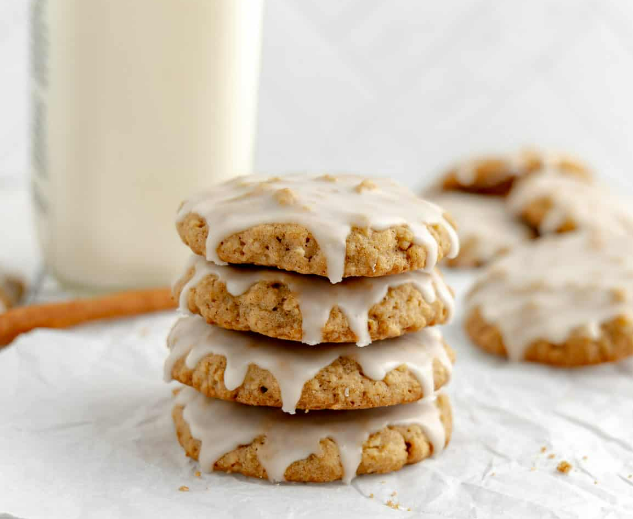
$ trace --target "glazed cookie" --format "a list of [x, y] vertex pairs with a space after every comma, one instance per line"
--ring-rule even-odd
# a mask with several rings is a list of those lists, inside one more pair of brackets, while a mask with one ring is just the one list
[[517, 179], [531, 173], [544, 169], [554, 169], [573, 176], [583, 178], [590, 178], [591, 174], [587, 168], [575, 159], [563, 155], [546, 153], [530, 150], [523, 150], [518, 153], [502, 156], [477, 158], [464, 161], [447, 172], [442, 179], [441, 186], [443, 190], [458, 190], [481, 194], [507, 195]]
[[0, 313], [4, 312], [19, 303], [24, 291], [24, 285], [22, 281], [16, 277], [9, 275], [4, 275], [0, 272]]
[[275, 267], [304, 274], [327, 276], [333, 284], [345, 277], [359, 276], [376, 277], [421, 269], [431, 272], [442, 257], [456, 257], [459, 247], [456, 232], [441, 208], [416, 196], [407, 188], [389, 179], [368, 179], [355, 175], [290, 175], [283, 177], [246, 176], [231, 180], [193, 198], [183, 204], [178, 213], [177, 228], [182, 240], [196, 253], [217, 264], [252, 264]]
[[632, 234], [633, 230], [633, 201], [623, 199], [600, 186], [586, 182], [567, 175], [562, 175], [555, 172], [545, 171], [530, 176], [517, 183], [513, 189], [508, 200], [508, 205], [512, 213], [521, 217], [540, 234], [561, 233], [581, 229], [593, 229]]
[[445, 209], [452, 215], [457, 225], [460, 247], [460, 252], [457, 257], [448, 261], [448, 265], [454, 267], [475, 267], [482, 266], [516, 246], [529, 240], [532, 236], [531, 230], [509, 212], [503, 199], [475, 194], [456, 192], [447, 192], [434, 195], [431, 199]]
[[235, 330], [252, 331], [275, 338], [304, 342], [312, 345], [324, 342], [356, 342], [360, 347], [377, 340], [394, 337], [429, 326], [448, 322], [453, 310], [453, 295], [437, 270], [430, 273], [416, 271], [378, 278], [349, 278], [333, 286], [325, 278], [256, 267], [218, 266], [194, 254], [187, 267], [186, 274], [174, 285], [174, 295], [180, 302], [181, 310], [202, 315], [208, 323]]
[[550, 236], [516, 249], [488, 267], [467, 298], [466, 331], [475, 343], [487, 351], [506, 356], [515, 361], [526, 360], [562, 366], [576, 366], [614, 361], [633, 354], [633, 243], [621, 235], [576, 232], [561, 236]]
[[285, 412], [294, 413], [296, 409], [314, 410], [325, 409], [359, 409], [393, 405], [416, 401], [430, 395], [449, 381], [454, 357], [452, 350], [445, 344], [439, 331], [435, 329], [428, 329], [398, 338], [378, 342], [366, 348], [359, 348], [353, 345], [323, 345], [317, 348], [289, 345], [287, 341], [275, 340], [252, 334], [235, 332], [207, 325], [202, 318], [197, 316], [180, 319], [172, 330], [168, 339], [170, 354], [165, 364], [165, 377], [167, 381], [174, 379], [196, 389], [207, 396], [257, 406], [282, 407]]
[[359, 411], [353, 413], [326, 411], [290, 416], [275, 410], [264, 408], [250, 408], [236, 404], [208, 398], [186, 387], [176, 397], [173, 417], [179, 442], [189, 457], [199, 461], [202, 470], [233, 472], [273, 481], [326, 482], [343, 479], [348, 484], [356, 475], [392, 472], [440, 453], [449, 442], [452, 431], [452, 417], [449, 399], [444, 395], [407, 405]]

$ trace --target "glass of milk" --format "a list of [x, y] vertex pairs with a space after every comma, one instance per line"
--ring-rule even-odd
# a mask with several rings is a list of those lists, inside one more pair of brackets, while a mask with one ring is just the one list
[[32, 147], [33, 193], [39, 236], [47, 267], [65, 286], [96, 291], [169, 284], [188, 253], [176, 234], [174, 220], [180, 202], [195, 191], [252, 169], [255, 137], [262, 26], [263, 0], [35, 0], [31, 1], [33, 101]]

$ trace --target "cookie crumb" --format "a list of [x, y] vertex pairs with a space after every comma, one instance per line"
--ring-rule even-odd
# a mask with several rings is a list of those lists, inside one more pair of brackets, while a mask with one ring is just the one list
[[410, 512], [413, 510], [411, 508], [407, 508], [407, 511]]
[[365, 179], [360, 183], [356, 186], [355, 190], [357, 193], [361, 193], [366, 190], [374, 190], [378, 189], [378, 187], [376, 183], [368, 179]]
[[492, 471], [491, 476], [495, 476], [495, 474], [497, 473], [493, 472]]
[[553, 453], [549, 455], [548, 458], [549, 459], [553, 459], [555, 458], [555, 454]]
[[536, 471], [536, 467], [532, 466], [534, 467], [531, 467], [530, 471]]
[[369, 498], [373, 499], [374, 498], [374, 494], [372, 493], [370, 493]]
[[631, 479], [633, 476], [633, 474], [629, 474], [628, 477], [628, 479]]
[[189, 492], [189, 490], [190, 490], [188, 486], [180, 486], [178, 490], [182, 492]]
[[597, 485], [598, 483], [597, 479], [595, 482], [594, 480], [594, 485]]
[[391, 497], [395, 497], [397, 495], [397, 491], [394, 490], [391, 494]]
[[541, 447], [541, 451], [539, 452], [544, 453], [547, 451], [547, 447], [546, 446], [542, 446], [544, 447]]
[[335, 176], [328, 174], [326, 174], [319, 177], [317, 178], [320, 180], [321, 180], [329, 182], [337, 182], [338, 180]]
[[587, 456], [583, 456], [582, 460], [586, 460], [589, 458]]
[[201, 477], [201, 473], [200, 471], [196, 471], [195, 474], [195, 476], [199, 478]]
[[565, 461], [561, 461], [557, 466], [557, 470], [562, 473], [566, 474], [570, 472], [572, 468], [572, 466], [569, 462]]
[[399, 508], [399, 504], [392, 501], [393, 500], [388, 500], [386, 504], [386, 505], [395, 510], [398, 510]]
[[627, 302], [627, 293], [624, 289], [620, 288], [616, 288], [612, 289], [612, 294], [613, 302], [616, 303], [623, 303]]

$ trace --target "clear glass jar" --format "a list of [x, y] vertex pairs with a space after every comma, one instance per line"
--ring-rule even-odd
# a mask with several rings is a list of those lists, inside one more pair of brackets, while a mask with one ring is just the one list
[[106, 290], [167, 284], [181, 266], [188, 252], [176, 235], [174, 220], [179, 203], [195, 191], [235, 175], [251, 172], [253, 160], [261, 47], [263, 0], [32, 0], [32, 44], [33, 107], [32, 144], [33, 194], [39, 235], [47, 267], [66, 286]]

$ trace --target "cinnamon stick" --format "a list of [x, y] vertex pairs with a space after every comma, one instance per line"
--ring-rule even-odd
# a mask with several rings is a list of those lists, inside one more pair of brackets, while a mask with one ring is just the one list
[[0, 347], [8, 345], [19, 335], [37, 328], [65, 328], [95, 320], [119, 318], [159, 311], [172, 309], [176, 307], [169, 288], [160, 288], [119, 293], [93, 299], [86, 299], [40, 305], [34, 305], [12, 309], [0, 315]]

